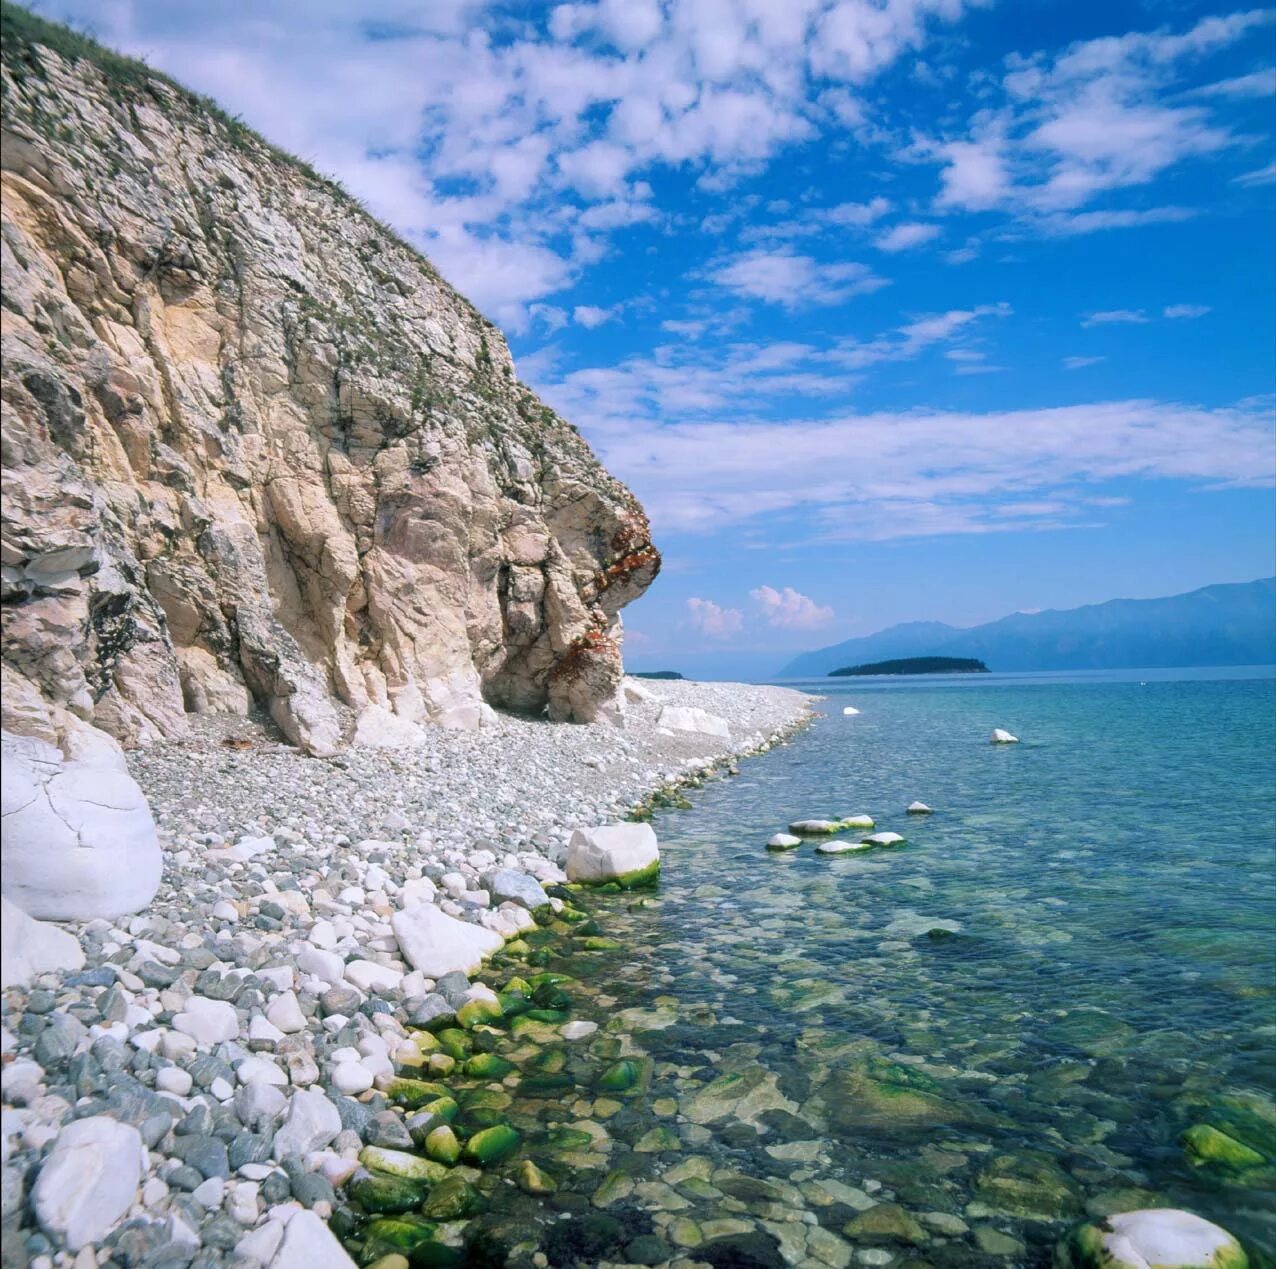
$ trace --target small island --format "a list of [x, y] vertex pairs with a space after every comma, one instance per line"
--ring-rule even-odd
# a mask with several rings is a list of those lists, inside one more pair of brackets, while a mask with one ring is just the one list
[[934, 656], [890, 660], [837, 669], [830, 672], [829, 677], [885, 675], [906, 675], [952, 673], [988, 673], [988, 667], [978, 659]]
[[679, 672], [668, 670], [660, 671], [638, 672], [631, 672], [631, 677], [653, 680], [680, 681], [684, 680], [684, 676]]

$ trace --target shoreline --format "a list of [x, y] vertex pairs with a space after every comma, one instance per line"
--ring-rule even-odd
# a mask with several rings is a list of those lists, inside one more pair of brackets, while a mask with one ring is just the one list
[[[789, 738], [811, 721], [813, 698], [792, 688], [630, 679], [627, 726], [550, 724], [504, 716], [477, 733], [432, 731], [413, 749], [349, 750], [324, 761], [272, 741], [267, 729], [242, 718], [199, 719], [194, 738], [130, 753], [128, 765], [152, 804], [164, 853], [164, 878], [152, 905], [132, 917], [67, 925], [86, 953], [79, 973], [40, 976], [30, 989], [5, 992], [4, 1230], [41, 1266], [72, 1264], [66, 1242], [19, 1215], [62, 1129], [74, 1118], [132, 1123], [149, 1153], [128, 1209], [100, 1235], [118, 1246], [176, 1244], [200, 1255], [199, 1264], [241, 1263], [284, 1266], [303, 1253], [325, 1265], [347, 1263], [325, 1224], [368, 1148], [419, 1152], [377, 1086], [411, 1069], [397, 1060], [429, 1011], [489, 999], [493, 993], [453, 974], [445, 996], [401, 955], [390, 917], [421, 900], [499, 933], [506, 942], [472, 978], [508, 976], [514, 956], [537, 959], [610, 945], [572, 898], [560, 865], [572, 829], [649, 816], [651, 809]], [[482, 886], [497, 868], [520, 872], [550, 903], [535, 916], [513, 895], [501, 903]], [[730, 737], [660, 727], [665, 706], [726, 719]], [[422, 1054], [430, 1079], [447, 1077], [477, 1054], [460, 1045], [451, 1068], [433, 1052]]]

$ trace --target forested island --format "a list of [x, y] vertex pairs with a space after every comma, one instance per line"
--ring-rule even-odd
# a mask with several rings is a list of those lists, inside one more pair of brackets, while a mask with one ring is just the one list
[[679, 681], [684, 679], [684, 676], [679, 672], [667, 670], [661, 671], [637, 672], [632, 672], [632, 677], [654, 680], [671, 681]]
[[835, 669], [829, 673], [829, 677], [885, 675], [907, 675], [949, 673], [988, 673], [988, 667], [979, 659], [930, 656], [889, 660]]

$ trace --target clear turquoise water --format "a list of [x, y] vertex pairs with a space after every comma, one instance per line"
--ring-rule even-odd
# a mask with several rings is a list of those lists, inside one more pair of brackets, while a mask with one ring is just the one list
[[[865, 1234], [864, 1247], [926, 1264], [1043, 1263], [1057, 1235], [1081, 1215], [1163, 1204], [1186, 1207], [1231, 1228], [1260, 1259], [1276, 1255], [1276, 1193], [1271, 1165], [1238, 1171], [1191, 1164], [1179, 1139], [1195, 1123], [1227, 1127], [1270, 1152], [1276, 1115], [1276, 680], [1237, 673], [1227, 680], [1114, 677], [821, 682], [824, 716], [790, 743], [691, 793], [693, 808], [656, 816], [665, 869], [658, 895], [644, 908], [615, 896], [595, 901], [600, 924], [625, 950], [590, 957], [609, 1032], [654, 1061], [648, 1105], [665, 1096], [680, 1105], [676, 1151], [628, 1155], [628, 1166], [655, 1178], [687, 1153], [796, 1187], [818, 1222], [858, 1245], [844, 1227], [855, 1214], [812, 1186], [825, 1178], [920, 1213], [956, 1215], [968, 1231], [948, 1234], [932, 1219], [912, 1246]], [[842, 858], [765, 852], [766, 838], [795, 819], [865, 813], [909, 839], [905, 847]], [[686, 1112], [705, 1085], [724, 1071], [772, 1075], [787, 1110], [687, 1129]], [[709, 1220], [740, 1207], [693, 1188], [683, 1218]], [[631, 1144], [657, 1119], [633, 1105], [615, 1123]], [[787, 1141], [809, 1141], [810, 1161], [780, 1160], [768, 1148]], [[883, 1095], [902, 1088], [925, 1093], [924, 1103], [898, 1106]], [[987, 741], [994, 725], [1010, 729], [1023, 743], [996, 748]], [[1023, 1245], [1019, 1253], [986, 1250], [991, 1230]], [[948, 939], [924, 933], [938, 919], [961, 927]], [[914, 798], [936, 809], [930, 818], [904, 814]]]

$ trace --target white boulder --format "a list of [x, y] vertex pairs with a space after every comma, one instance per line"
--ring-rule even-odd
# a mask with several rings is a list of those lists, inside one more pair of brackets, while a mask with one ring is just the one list
[[345, 979], [358, 989], [369, 994], [395, 991], [404, 977], [403, 971], [366, 960], [356, 960], [345, 965], [344, 972]]
[[353, 744], [375, 748], [397, 748], [410, 747], [422, 744], [427, 739], [421, 727], [408, 719], [400, 716], [381, 706], [373, 704], [363, 709], [358, 718], [352, 740]]
[[907, 809], [907, 813], [911, 815], [928, 815], [933, 813], [932, 809], [922, 801], [916, 800], [908, 805]]
[[33, 919], [6, 898], [0, 898], [0, 988], [26, 987], [41, 973], [78, 970], [83, 967], [85, 958], [79, 942], [73, 935], [53, 925]]
[[1008, 744], [1019, 743], [1019, 739], [1011, 733], [1001, 728], [994, 728], [991, 734], [991, 744]]
[[293, 1212], [284, 1228], [283, 1237], [274, 1256], [270, 1262], [270, 1269], [298, 1269], [303, 1266], [307, 1269], [354, 1269], [354, 1263], [320, 1217], [312, 1209]]
[[657, 837], [648, 823], [623, 823], [575, 830], [569, 840], [565, 868], [570, 881], [598, 884], [614, 881], [624, 884], [646, 879], [649, 873], [653, 878], [659, 872], [659, 853]]
[[1105, 1266], [1111, 1269], [1188, 1269], [1245, 1269], [1248, 1260], [1238, 1241], [1224, 1229], [1194, 1214], [1176, 1209], [1144, 1209], [1111, 1215], [1093, 1225], [1083, 1226], [1071, 1238], [1083, 1266]]
[[789, 826], [792, 833], [807, 835], [836, 833], [844, 826], [841, 820], [815, 819], [806, 819], [793, 822]]
[[504, 938], [494, 931], [456, 919], [430, 904], [423, 904], [395, 913], [390, 921], [403, 956], [412, 967], [430, 977], [437, 978], [455, 969], [468, 974], [479, 967], [484, 959], [503, 946]]
[[878, 832], [863, 838], [861, 844], [868, 846], [886, 847], [904, 844], [906, 839], [902, 835], [892, 832]]
[[336, 1107], [321, 1090], [312, 1088], [295, 1092], [289, 1102], [287, 1119], [274, 1136], [273, 1153], [276, 1160], [282, 1160], [291, 1154], [304, 1155], [323, 1149], [341, 1132], [342, 1127], [340, 1115]]
[[767, 842], [768, 849], [778, 851], [792, 849], [801, 845], [801, 838], [792, 834], [780, 832], [773, 835]]
[[816, 853], [834, 855], [869, 849], [869, 845], [864, 842], [853, 842], [846, 839], [834, 839], [818, 842], [815, 847]]
[[136, 1128], [105, 1116], [96, 1116], [75, 1121], [62, 1129], [43, 1164], [32, 1195], [33, 1208], [41, 1227], [64, 1240], [72, 1253], [100, 1241], [131, 1207], [142, 1175], [143, 1142]]
[[265, 1010], [266, 1019], [280, 1031], [286, 1034], [293, 1034], [306, 1029], [306, 1019], [295, 992], [290, 990], [281, 993], [272, 1000]]
[[173, 1025], [176, 1030], [191, 1037], [199, 1044], [209, 1046], [225, 1041], [235, 1040], [239, 1032], [239, 1019], [234, 1006], [228, 1002], [215, 1000], [195, 994], [186, 1003], [185, 1009], [174, 1016]]
[[667, 705], [662, 709], [657, 721], [657, 725], [670, 730], [697, 733], [730, 740], [730, 727], [726, 720], [699, 708]]
[[841, 827], [847, 829], [871, 829], [875, 826], [875, 822], [872, 817], [866, 814], [858, 814], [846, 817], [841, 822]]
[[626, 678], [623, 683], [623, 691], [626, 701], [633, 703], [650, 703], [659, 700], [658, 696], [640, 682], [632, 678]]
[[860, 714], [860, 711], [856, 708], [852, 706], [847, 706], [843, 708], [842, 712], [844, 716], [856, 716]]
[[139, 786], [117, 766], [65, 761], [60, 751], [44, 741], [5, 732], [2, 736], [3, 763], [0, 775], [0, 859], [4, 893], [28, 914], [40, 919], [69, 920], [116, 917], [142, 909], [152, 900], [160, 881], [162, 861], [151, 812]]

